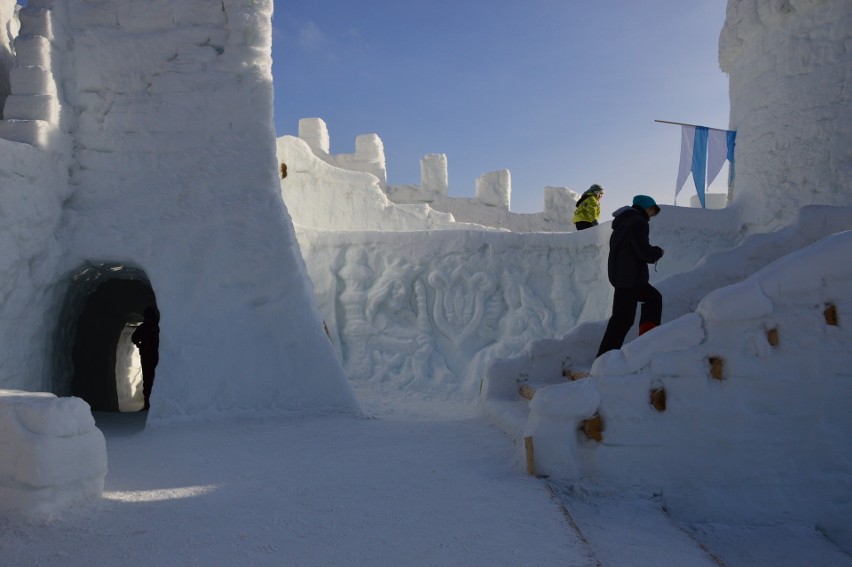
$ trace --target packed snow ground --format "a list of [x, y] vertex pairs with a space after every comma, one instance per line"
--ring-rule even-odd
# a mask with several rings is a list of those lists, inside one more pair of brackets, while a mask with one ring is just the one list
[[447, 401], [411, 397], [388, 400], [384, 391], [363, 389], [356, 391], [369, 418], [340, 417], [240, 420], [144, 428], [144, 414], [97, 414], [98, 425], [106, 433], [109, 464], [104, 499], [74, 507], [43, 521], [0, 519], [0, 556], [2, 565], [79, 566], [102, 565], [530, 565], [852, 565], [852, 560], [815, 530], [800, 526], [758, 527], [678, 524], [656, 502], [624, 494], [568, 494], [544, 480], [528, 476], [512, 441], [482, 418], [466, 417], [464, 409]]

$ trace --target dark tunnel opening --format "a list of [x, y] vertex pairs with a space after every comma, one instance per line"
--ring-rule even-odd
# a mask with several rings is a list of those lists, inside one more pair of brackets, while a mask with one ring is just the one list
[[155, 293], [141, 271], [121, 267], [103, 268], [96, 268], [97, 278], [87, 278], [86, 290], [77, 289], [77, 308], [76, 323], [71, 342], [71, 361], [73, 369], [70, 378], [70, 394], [82, 398], [91, 406], [92, 411], [108, 412], [129, 411], [125, 402], [131, 385], [121, 383], [129, 380], [127, 362], [131, 354], [135, 354], [135, 348], [129, 341], [130, 330], [143, 321], [143, 312], [147, 306], [156, 307]]

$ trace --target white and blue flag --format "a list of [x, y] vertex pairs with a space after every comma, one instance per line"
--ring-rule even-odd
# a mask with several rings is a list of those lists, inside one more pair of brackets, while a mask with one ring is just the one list
[[702, 207], [706, 209], [705, 195], [706, 187], [710, 185], [718, 174], [726, 160], [730, 162], [729, 184], [733, 182], [734, 162], [734, 150], [736, 135], [736, 131], [721, 130], [700, 126], [682, 125], [682, 138], [680, 162], [676, 186], [675, 197], [679, 194], [687, 178], [691, 173]]

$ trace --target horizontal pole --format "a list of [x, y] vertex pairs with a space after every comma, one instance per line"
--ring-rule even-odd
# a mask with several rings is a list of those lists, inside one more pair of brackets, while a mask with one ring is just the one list
[[[685, 126], [698, 127], [702, 127], [697, 125], [686, 123], [670, 121], [662, 120], [653, 120], [658, 123], [678, 125]], [[710, 130], [724, 131], [728, 131], [730, 130], [708, 127], [706, 127]]]

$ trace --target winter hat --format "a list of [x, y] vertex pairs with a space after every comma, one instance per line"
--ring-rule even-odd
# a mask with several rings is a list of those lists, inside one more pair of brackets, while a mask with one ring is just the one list
[[653, 198], [649, 196], [645, 195], [636, 195], [633, 199], [633, 205], [637, 205], [644, 209], [650, 208], [654, 208], [659, 215], [660, 209]]
[[595, 194], [604, 192], [604, 188], [597, 184], [594, 184], [590, 186], [590, 188], [585, 192], [588, 193], [595, 193]]

